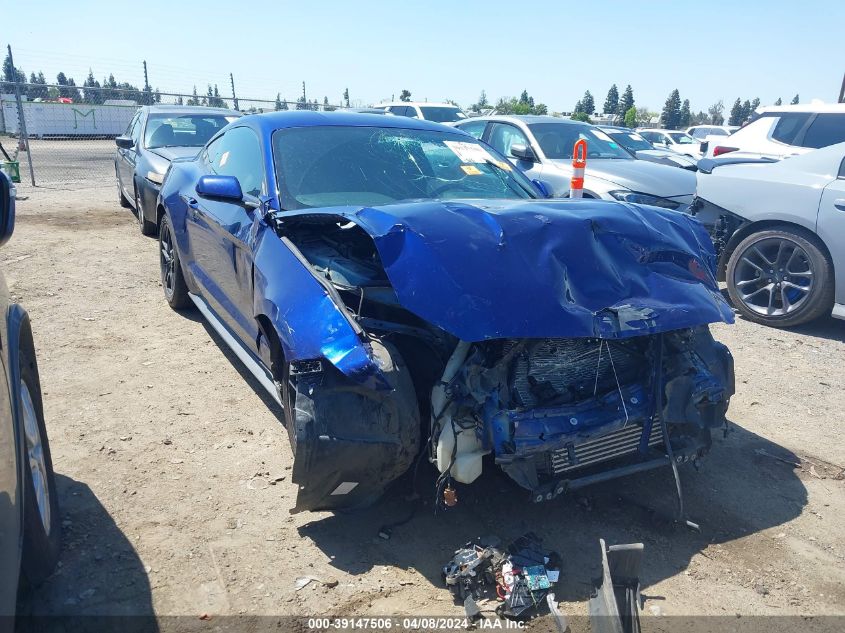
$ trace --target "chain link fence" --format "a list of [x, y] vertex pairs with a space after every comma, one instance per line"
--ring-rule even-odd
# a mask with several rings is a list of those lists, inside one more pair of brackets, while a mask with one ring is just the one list
[[341, 109], [340, 105], [305, 100], [291, 101], [222, 97], [210, 88], [206, 94], [186, 93], [164, 93], [148, 90], [101, 88], [7, 82], [0, 86], [0, 161], [7, 172], [20, 178], [20, 187], [40, 186], [60, 189], [102, 185], [113, 182], [115, 147], [114, 138], [124, 133], [138, 108], [143, 105], [190, 105], [226, 108], [248, 114], [284, 110], [306, 109], [324, 111]]

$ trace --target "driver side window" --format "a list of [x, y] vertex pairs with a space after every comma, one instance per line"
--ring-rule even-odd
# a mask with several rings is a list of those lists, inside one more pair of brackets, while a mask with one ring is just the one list
[[510, 150], [512, 146], [516, 144], [522, 144], [530, 148], [528, 140], [524, 133], [516, 127], [512, 125], [503, 123], [494, 123], [489, 134], [489, 144], [506, 157], [511, 158]]
[[235, 176], [239, 181], [243, 192], [255, 196], [259, 196], [264, 188], [264, 172], [262, 156], [258, 139], [254, 132], [250, 129], [245, 127], [238, 127], [230, 130], [210, 144], [207, 149], [207, 160], [212, 171], [217, 174]]

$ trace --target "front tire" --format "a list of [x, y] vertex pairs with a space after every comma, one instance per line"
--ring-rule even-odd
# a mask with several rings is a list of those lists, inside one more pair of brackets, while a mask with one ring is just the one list
[[191, 305], [187, 287], [182, 270], [174, 233], [168, 216], [164, 214], [161, 220], [159, 234], [159, 246], [161, 281], [166, 299], [171, 308], [175, 310], [183, 310]]
[[34, 347], [29, 336], [21, 341], [20, 358], [20, 382], [17, 395], [21, 417], [24, 452], [24, 474], [23, 483], [24, 505], [22, 570], [25, 580], [32, 586], [38, 585], [50, 575], [55, 567], [60, 553], [61, 531], [55, 479], [43, 412], [40, 383]]
[[832, 310], [834, 299], [833, 268], [825, 250], [817, 237], [810, 232], [796, 227], [776, 227], [751, 234], [739, 243], [728, 260], [726, 271], [727, 290], [735, 307], [747, 320], [774, 327], [792, 327], [817, 319]]
[[135, 205], [137, 217], [141, 234], [145, 236], [151, 236], [155, 234], [156, 228], [156, 224], [147, 220], [142, 205], [142, 197], [139, 190], [136, 185], [135, 190]]

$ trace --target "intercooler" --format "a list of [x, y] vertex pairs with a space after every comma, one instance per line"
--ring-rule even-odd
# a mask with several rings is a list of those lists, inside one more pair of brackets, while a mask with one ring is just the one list
[[[631, 383], [638, 377], [647, 378], [649, 371], [642, 350], [647, 339], [633, 339], [608, 343], [593, 339], [538, 339], [524, 342], [526, 346], [517, 354], [512, 371], [512, 393], [517, 405], [530, 408], [547, 405], [578, 401], [596, 394], [601, 395], [617, 388]], [[505, 341], [503, 353], [510, 351], [519, 341]]]
[[[568, 471], [634, 453], [638, 448], [643, 429], [639, 424], [632, 424], [624, 428], [592, 440], [576, 445], [571, 445], [555, 451], [551, 453], [551, 470], [555, 475]], [[663, 441], [662, 431], [659, 424], [653, 424], [649, 439], [649, 446], [661, 445]]]

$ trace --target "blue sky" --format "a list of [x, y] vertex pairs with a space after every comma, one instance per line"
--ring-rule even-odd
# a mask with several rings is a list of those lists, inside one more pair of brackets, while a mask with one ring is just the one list
[[442, 100], [449, 97], [468, 107], [484, 88], [489, 99], [518, 95], [523, 89], [552, 110], [569, 110], [588, 88], [600, 109], [610, 84], [632, 85], [637, 105], [659, 110], [673, 87], [698, 111], [721, 98], [729, 108], [736, 96], [770, 103], [780, 96], [787, 102], [798, 92], [803, 102], [815, 98], [835, 102], [845, 67], [842, 27], [845, 22], [845, 1], [826, 0], [748, 2], [635, 0], [598, 2], [470, 0], [444, 2], [439, 0], [344, 0], [223, 2], [190, 0], [119, 2], [111, 0], [41, 0], [3, 5], [0, 44], [12, 44], [16, 64], [27, 72], [42, 70], [50, 81], [60, 69], [81, 84], [91, 66], [98, 80], [112, 71], [118, 80], [142, 85], [141, 59], [148, 61], [151, 86], [182, 92], [214, 82], [228, 96], [228, 72], [234, 73], [239, 96], [297, 98], [305, 79], [309, 98], [338, 102], [346, 86], [353, 101], [378, 102], [409, 89], [415, 99]]

